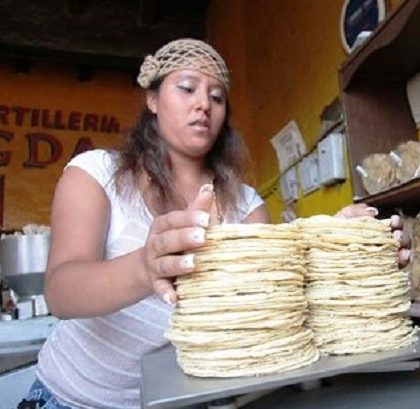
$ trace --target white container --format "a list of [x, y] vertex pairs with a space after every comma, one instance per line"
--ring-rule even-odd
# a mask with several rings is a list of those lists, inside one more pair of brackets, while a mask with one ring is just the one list
[[44, 278], [44, 274], [46, 269], [50, 242], [50, 234], [29, 234], [27, 235], [12, 235], [4, 237], [0, 241], [0, 259], [1, 273], [10, 288], [21, 298], [29, 297], [43, 294]]
[[417, 129], [420, 129], [420, 72], [408, 81], [407, 86], [407, 95], [413, 118], [416, 124]]

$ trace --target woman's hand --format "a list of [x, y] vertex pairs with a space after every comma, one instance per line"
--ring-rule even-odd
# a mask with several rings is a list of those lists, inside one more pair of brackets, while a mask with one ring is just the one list
[[194, 271], [195, 266], [193, 254], [185, 254], [185, 253], [203, 245], [205, 241], [205, 230], [209, 225], [210, 213], [213, 197], [213, 189], [212, 184], [203, 185], [195, 201], [184, 211], [174, 211], [156, 218], [153, 222], [145, 245], [142, 250], [144, 266], [144, 270], [148, 276], [148, 283], [153, 291], [170, 304], [175, 304], [177, 296], [172, 283], [176, 276], [188, 274]]
[[340, 210], [340, 211], [334, 216], [343, 218], [362, 217], [375, 217], [378, 215], [378, 211], [375, 207], [371, 207], [363, 203], [358, 203], [360, 204], [352, 204], [345, 207]]
[[[392, 215], [390, 220], [391, 222], [391, 231], [393, 232], [393, 236], [400, 242], [400, 247], [398, 253], [400, 267], [403, 267], [407, 265], [410, 259], [410, 252], [411, 242], [408, 236], [403, 233], [403, 222], [401, 217], [397, 215]], [[358, 204], [353, 204], [345, 207], [341, 210], [334, 216], [346, 218], [367, 216], [370, 217], [374, 217], [378, 215], [378, 210], [363, 203]]]

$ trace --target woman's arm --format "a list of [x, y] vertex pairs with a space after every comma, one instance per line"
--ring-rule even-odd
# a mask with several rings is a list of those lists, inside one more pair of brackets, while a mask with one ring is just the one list
[[167, 293], [173, 301], [173, 294], [170, 279], [177, 275], [190, 273], [194, 268], [193, 259], [173, 254], [190, 250], [203, 244], [204, 236], [204, 228], [208, 223], [208, 214], [202, 211], [211, 199], [211, 191], [185, 211], [174, 212], [156, 218], [152, 224], [145, 246], [126, 255], [110, 260], [104, 260], [104, 249], [110, 217], [110, 204], [104, 190], [90, 175], [77, 167], [69, 167], [64, 173], [57, 186], [52, 206], [51, 229], [51, 244], [45, 284], [45, 294], [49, 309], [54, 314], [62, 318], [86, 317], [102, 315], [113, 312], [136, 302], [156, 291], [162, 297]]
[[140, 251], [135, 251], [125, 256], [109, 261], [103, 261], [104, 249], [110, 214], [110, 204], [102, 187], [86, 172], [76, 167], [69, 167], [64, 173], [57, 185], [52, 206], [51, 225], [51, 244], [45, 284], [45, 295], [50, 311], [61, 318], [84, 317], [105, 314], [131, 304], [148, 295], [151, 291], [139, 270]]

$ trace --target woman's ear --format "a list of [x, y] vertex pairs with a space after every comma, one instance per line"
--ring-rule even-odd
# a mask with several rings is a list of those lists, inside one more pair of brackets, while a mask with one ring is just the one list
[[146, 103], [148, 108], [152, 113], [156, 114], [157, 112], [157, 93], [152, 91], [148, 91], [146, 97]]

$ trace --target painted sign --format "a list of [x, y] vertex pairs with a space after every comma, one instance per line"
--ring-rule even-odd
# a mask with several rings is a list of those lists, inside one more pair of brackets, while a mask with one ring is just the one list
[[[24, 137], [27, 141], [28, 151], [28, 156], [22, 164], [25, 167], [31, 167], [44, 168], [62, 159], [63, 151], [63, 146], [58, 137], [54, 135], [54, 130], [79, 131], [90, 133], [106, 133], [110, 134], [114, 133], [119, 134], [121, 129], [119, 120], [115, 116], [103, 114], [91, 113], [86, 113], [75, 111], [66, 112], [62, 110], [55, 110], [16, 106], [0, 105], [0, 139], [11, 143], [15, 137], [15, 133], [1, 129], [2, 126], [19, 130], [19, 128], [41, 128], [43, 132], [30, 132], [25, 134]], [[91, 137], [82, 136], [77, 139], [71, 157], [86, 150], [94, 148]], [[13, 153], [9, 150], [0, 150], [0, 166], [6, 166], [10, 163]], [[41, 158], [42, 145], [47, 148], [49, 153], [47, 157]]]
[[91, 148], [114, 148], [121, 145], [123, 136], [132, 125], [142, 105], [139, 99], [139, 90], [133, 86], [131, 79], [126, 73], [101, 72], [89, 82], [79, 82], [76, 76], [71, 76], [68, 67], [41, 67], [29, 74], [15, 73], [10, 66], [0, 64], [0, 224], [3, 229], [19, 228], [28, 223], [49, 224], [51, 202], [55, 186], [66, 163], [75, 155]]

